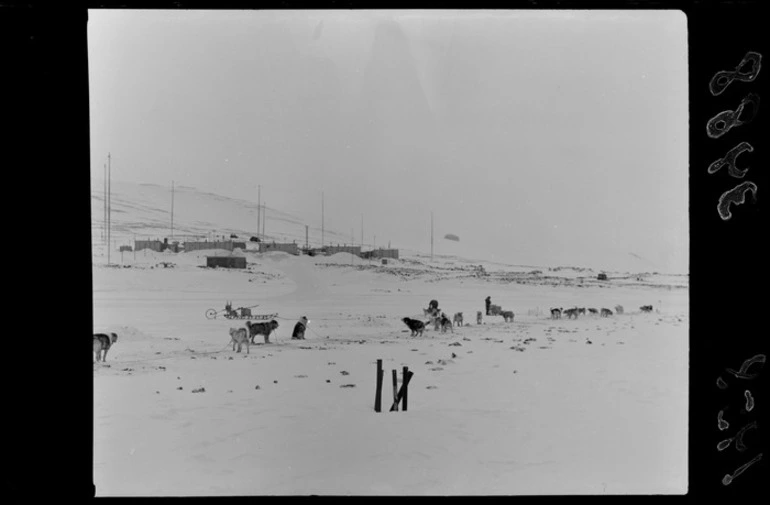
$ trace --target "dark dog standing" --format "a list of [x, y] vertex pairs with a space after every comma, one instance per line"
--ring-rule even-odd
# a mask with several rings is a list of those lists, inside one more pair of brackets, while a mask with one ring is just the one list
[[442, 312], [440, 317], [438, 321], [439, 321], [439, 326], [441, 330], [442, 333], [446, 332], [447, 329], [451, 330], [452, 333], [453, 331], [453, 325], [451, 320], [447, 317], [445, 313]]
[[248, 320], [245, 324], [249, 331], [249, 335], [252, 343], [254, 343], [254, 340], [257, 335], [263, 335], [265, 344], [269, 343], [269, 335], [279, 327], [279, 323], [275, 320], [271, 320], [270, 322], [260, 323], [254, 323]]
[[411, 331], [411, 336], [417, 335], [421, 337], [426, 325], [424, 322], [406, 317], [402, 318], [402, 320], [408, 327]]

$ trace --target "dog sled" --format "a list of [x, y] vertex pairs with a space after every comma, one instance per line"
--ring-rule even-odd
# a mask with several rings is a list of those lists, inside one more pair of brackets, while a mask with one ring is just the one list
[[228, 301], [225, 306], [225, 309], [218, 311], [214, 309], [208, 309], [205, 314], [207, 319], [215, 319], [220, 316], [221, 316], [227, 319], [250, 320], [269, 320], [278, 316], [278, 313], [264, 314], [253, 314], [251, 309], [257, 307], [258, 305], [247, 307], [239, 307], [234, 309], [231, 302]]

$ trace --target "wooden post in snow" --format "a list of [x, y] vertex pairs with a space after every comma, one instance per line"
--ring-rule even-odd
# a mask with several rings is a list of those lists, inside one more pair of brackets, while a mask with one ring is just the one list
[[398, 403], [406, 392], [409, 382], [414, 375], [412, 371], [407, 371], [407, 374], [404, 380], [401, 388], [396, 399], [391, 407], [390, 411], [397, 411], [397, 407]]
[[378, 359], [377, 362], [376, 390], [375, 401], [375, 412], [381, 412], [381, 395], [382, 391], [383, 377], [384, 373], [382, 369], [382, 359]]
[[402, 409], [403, 411], [407, 411], [407, 393], [408, 391], [406, 385], [407, 383], [406, 378], [408, 374], [408, 367], [404, 366], [402, 370], [402, 384], [404, 384], [403, 389], [403, 401], [402, 399], [403, 404]]
[[[395, 411], [398, 411], [398, 394], [397, 375], [397, 371], [394, 368], [392, 371], [393, 395], [394, 403], [393, 405], [395, 406]], [[394, 409], [391, 409], [391, 411], [394, 410]]]

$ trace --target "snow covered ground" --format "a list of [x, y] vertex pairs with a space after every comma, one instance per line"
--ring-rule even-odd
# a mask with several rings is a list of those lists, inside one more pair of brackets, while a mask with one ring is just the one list
[[[94, 247], [94, 329], [120, 335], [105, 364], [94, 364], [94, 480], [97, 496], [351, 495], [681, 494], [687, 491], [688, 363], [689, 302], [686, 276], [610, 274], [610, 282], [596, 281], [596, 272], [483, 263], [486, 274], [480, 275], [475, 263], [456, 258], [409, 255], [383, 265], [341, 254], [326, 258], [246, 252], [247, 270], [205, 269], [205, 253], [112, 253], [117, 266], [106, 266], [103, 248]], [[206, 309], [222, 310], [229, 299], [234, 307], [253, 306], [254, 314], [278, 313], [280, 325], [270, 344], [252, 346], [249, 354], [232, 352], [227, 329], [243, 326], [243, 321], [205, 318]], [[434, 297], [449, 316], [462, 311], [467, 325], [445, 334], [428, 329], [422, 337], [410, 337], [401, 317], [423, 318], [421, 309]], [[626, 314], [603, 318], [587, 315], [574, 320], [550, 320], [549, 307], [613, 307], [623, 304]], [[407, 412], [387, 412], [392, 399], [391, 370], [412, 370]], [[513, 324], [491, 316], [476, 325], [476, 312], [484, 309], [484, 297], [516, 314]], [[377, 358], [384, 362], [383, 413], [373, 412]], [[305, 341], [289, 340], [295, 321], [304, 314], [311, 320]], [[640, 305], [653, 304], [654, 313], [640, 313]]]

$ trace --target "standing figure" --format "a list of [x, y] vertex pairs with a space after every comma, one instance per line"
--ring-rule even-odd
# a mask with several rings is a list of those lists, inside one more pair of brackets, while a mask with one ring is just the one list
[[486, 311], [486, 315], [489, 316], [490, 314], [491, 298], [489, 295], [485, 300]]
[[481, 311], [477, 311], [477, 323], [478, 325], [482, 324], [482, 313]]

